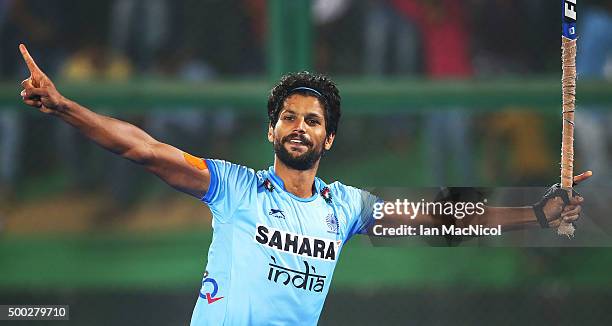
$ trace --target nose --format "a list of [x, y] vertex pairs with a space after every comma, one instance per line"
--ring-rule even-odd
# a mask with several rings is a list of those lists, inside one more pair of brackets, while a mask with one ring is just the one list
[[306, 128], [307, 126], [304, 118], [303, 117], [299, 117], [301, 118], [296, 119], [293, 131], [296, 132], [301, 133], [305, 133]]

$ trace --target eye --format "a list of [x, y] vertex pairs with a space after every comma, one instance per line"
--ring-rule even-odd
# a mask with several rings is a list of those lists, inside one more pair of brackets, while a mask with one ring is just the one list
[[285, 115], [282, 119], [284, 120], [291, 121], [295, 119], [295, 117], [291, 115]]
[[312, 125], [316, 125], [320, 124], [319, 120], [315, 119], [308, 119], [308, 123]]

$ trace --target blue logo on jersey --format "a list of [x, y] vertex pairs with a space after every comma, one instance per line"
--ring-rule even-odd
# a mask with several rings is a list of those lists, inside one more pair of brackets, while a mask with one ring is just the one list
[[[218, 285], [215, 279], [206, 277], [202, 282], [202, 288], [199, 294], [200, 297], [207, 300], [209, 304], [213, 303], [223, 298], [224, 297], [219, 297], [217, 298], [215, 297], [218, 291]], [[204, 288], [206, 283], [210, 283], [212, 286], [212, 292], [209, 292], [203, 293]]]
[[269, 213], [269, 215], [279, 218], [285, 219], [285, 216], [283, 211], [279, 209], [271, 209]]
[[326, 222], [328, 226], [329, 230], [328, 232], [333, 233], [338, 233], [338, 220], [336, 216], [332, 213], [331, 213], [326, 216]]

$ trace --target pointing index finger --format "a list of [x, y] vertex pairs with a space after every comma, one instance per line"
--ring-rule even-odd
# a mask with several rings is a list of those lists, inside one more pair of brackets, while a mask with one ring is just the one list
[[25, 45], [20, 43], [19, 47], [20, 51], [27, 66], [31, 73], [40, 72], [41, 72], [39, 68], [29, 53]]

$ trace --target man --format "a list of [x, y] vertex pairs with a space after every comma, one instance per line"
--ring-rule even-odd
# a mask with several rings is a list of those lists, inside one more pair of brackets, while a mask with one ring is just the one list
[[[287, 75], [272, 89], [268, 103], [269, 126], [268, 139], [273, 145], [275, 153], [274, 165], [267, 170], [255, 172], [251, 169], [220, 160], [200, 159], [156, 140], [137, 127], [115, 119], [97, 114], [62, 96], [50, 80], [36, 65], [24, 46], [19, 46], [32, 75], [22, 82], [24, 89], [21, 93], [24, 103], [66, 121], [99, 145], [146, 168], [173, 187], [204, 201], [213, 213], [213, 240], [209, 250], [207, 267], [191, 321], [192, 325], [317, 324], [339, 254], [344, 245], [353, 235], [368, 232], [372, 225], [373, 205], [380, 199], [364, 191], [335, 182], [329, 185], [315, 176], [323, 153], [332, 148], [340, 116], [340, 96], [335, 84], [326, 77], [305, 72]], [[519, 208], [489, 208], [484, 216], [469, 221], [501, 224], [505, 227], [538, 226], [536, 215], [531, 207]], [[577, 219], [581, 209], [582, 197], [573, 197], [565, 207], [559, 198], [549, 196], [542, 202], [540, 218], [544, 213], [544, 223], [558, 224], [561, 219], [571, 223]], [[418, 215], [415, 223], [433, 225], [437, 223], [431, 215]], [[385, 223], [401, 223], [398, 216], [386, 216]], [[577, 181], [589, 178], [583, 174]]]

